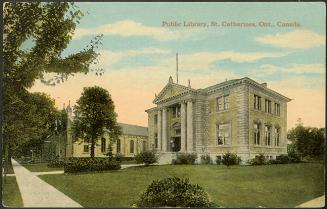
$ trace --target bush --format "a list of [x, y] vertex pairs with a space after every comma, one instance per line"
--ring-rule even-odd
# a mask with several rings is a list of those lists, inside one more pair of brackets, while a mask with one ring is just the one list
[[250, 161], [250, 165], [263, 165], [267, 164], [265, 157], [263, 154], [261, 154], [257, 156], [251, 160]]
[[172, 178], [166, 178], [162, 180], [156, 180], [151, 183], [148, 187], [146, 191], [142, 193], [139, 199], [136, 204], [137, 207], [210, 207], [214, 205], [209, 201], [209, 196], [203, 189], [203, 188], [196, 184], [191, 184], [188, 179], [182, 179], [174, 177]]
[[220, 156], [216, 156], [216, 163], [217, 165], [221, 165], [222, 163], [222, 157]]
[[211, 158], [210, 155], [206, 154], [204, 155], [202, 155], [201, 158], [201, 164], [212, 164], [213, 163]]
[[158, 157], [154, 151], [144, 151], [140, 153], [135, 156], [135, 159], [137, 163], [144, 163], [145, 165], [149, 165], [155, 163], [159, 162], [158, 161]]
[[227, 152], [229, 153], [224, 154], [222, 158], [222, 163], [227, 166], [227, 167], [232, 165], [236, 165], [240, 164], [241, 160], [240, 157], [238, 157], [235, 153], [231, 153]]
[[281, 156], [276, 156], [276, 161], [280, 164], [288, 164], [290, 161], [289, 157], [286, 155], [279, 155]]
[[65, 161], [64, 160], [60, 160], [59, 156], [56, 156], [50, 160], [47, 164], [47, 167], [52, 168], [63, 168], [65, 164]]
[[174, 160], [173, 159], [172, 164], [195, 164], [195, 162], [197, 158], [197, 154], [195, 153], [178, 153], [177, 156], [176, 160]]
[[121, 168], [120, 161], [110, 160], [107, 158], [70, 158], [65, 164], [64, 168], [64, 172], [67, 173], [76, 173], [80, 172], [97, 171], [113, 170], [117, 170]]

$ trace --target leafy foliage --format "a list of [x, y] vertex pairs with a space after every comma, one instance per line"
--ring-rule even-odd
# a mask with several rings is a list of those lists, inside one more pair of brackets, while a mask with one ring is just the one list
[[106, 133], [108, 134], [111, 141], [116, 141], [121, 133], [120, 125], [118, 127], [117, 120], [117, 115], [114, 110], [114, 104], [108, 91], [98, 86], [92, 87], [85, 87], [80, 98], [79, 98], [75, 107], [75, 112], [76, 118], [73, 122], [73, 134], [75, 139], [84, 139], [91, 143], [91, 157], [94, 157], [95, 144], [97, 139]]
[[153, 151], [144, 151], [140, 153], [135, 156], [135, 159], [137, 163], [144, 163], [146, 166], [149, 165], [153, 164], [158, 162], [158, 158], [157, 154]]
[[213, 162], [209, 154], [204, 154], [206, 155], [201, 155], [201, 164], [212, 164]]
[[240, 164], [241, 160], [240, 157], [238, 157], [235, 153], [231, 153], [227, 152], [229, 153], [225, 153], [222, 158], [222, 163], [228, 167], [232, 165], [236, 165]]
[[255, 156], [255, 158], [251, 159], [250, 162], [251, 165], [265, 165], [267, 163], [264, 155], [263, 154], [259, 154], [261, 155]]
[[47, 167], [52, 168], [62, 168], [64, 167], [66, 162], [65, 161], [60, 159], [59, 156], [56, 156], [50, 160], [47, 165]]
[[291, 129], [288, 133], [288, 138], [292, 143], [290, 149], [287, 151], [291, 152], [291, 156], [294, 157], [299, 156], [303, 159], [305, 158], [309, 158], [317, 160], [324, 159], [325, 149], [325, 128], [320, 128], [304, 127], [300, 121], [295, 128]]
[[217, 165], [221, 165], [222, 163], [222, 157], [220, 156], [216, 156], [216, 160], [215, 160]]
[[175, 177], [171, 178], [167, 178], [160, 180], [156, 180], [152, 182], [144, 193], [142, 193], [139, 199], [136, 203], [137, 207], [210, 207], [213, 205], [209, 199], [209, 195], [204, 191], [202, 187], [196, 184], [191, 184], [188, 179], [183, 179]]
[[64, 172], [67, 173], [76, 173], [81, 172], [96, 171], [115, 170], [119, 170], [121, 167], [120, 162], [112, 160], [110, 160], [107, 158], [102, 158], [96, 157], [98, 158], [70, 158], [64, 165]]
[[178, 153], [177, 156], [177, 158], [172, 161], [172, 164], [195, 164], [195, 162], [197, 158], [197, 154], [195, 153]]

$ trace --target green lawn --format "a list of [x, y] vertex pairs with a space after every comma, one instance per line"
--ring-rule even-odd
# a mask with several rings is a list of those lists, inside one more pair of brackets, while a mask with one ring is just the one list
[[3, 177], [3, 191], [2, 195], [3, 199], [3, 205], [6, 207], [14, 207], [12, 208], [19, 207], [23, 207], [23, 204], [19, 189], [16, 181], [16, 177], [14, 176], [6, 176], [8, 177]]
[[48, 168], [46, 163], [40, 163], [36, 164], [22, 164], [22, 166], [23, 166], [29, 170], [29, 171], [34, 172], [42, 172], [55, 171], [59, 171], [64, 169], [62, 168]]
[[118, 171], [114, 171], [103, 173], [44, 175], [39, 177], [57, 188], [85, 207], [130, 207], [138, 197], [154, 179], [161, 179], [169, 176], [188, 177], [192, 183], [197, 183], [205, 189], [209, 194], [212, 201], [221, 206], [226, 207], [293, 207], [324, 194], [324, 164], [302, 163], [300, 164], [273, 165], [265, 166], [238, 166], [227, 168], [225, 166], [209, 165], [174, 165], [139, 167], [134, 167]]

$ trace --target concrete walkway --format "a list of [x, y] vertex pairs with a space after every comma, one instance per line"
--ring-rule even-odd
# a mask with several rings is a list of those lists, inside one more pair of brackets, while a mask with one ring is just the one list
[[316, 198], [310, 201], [304, 203], [296, 207], [299, 208], [320, 208], [325, 206], [325, 195], [324, 194], [323, 196]]
[[79, 207], [83, 207], [82, 206], [52, 186], [48, 184], [39, 178], [34, 174], [22, 166], [16, 161], [12, 159], [12, 163], [13, 167], [16, 177], [17, 182], [23, 201], [24, 207]]

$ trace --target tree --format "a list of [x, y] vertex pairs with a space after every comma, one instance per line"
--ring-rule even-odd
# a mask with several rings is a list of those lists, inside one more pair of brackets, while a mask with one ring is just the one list
[[290, 146], [289, 151], [294, 155], [300, 155], [302, 159], [307, 157], [315, 159], [321, 159], [324, 157], [325, 149], [325, 128], [322, 128], [304, 127], [302, 123], [298, 123], [296, 127], [292, 129], [288, 132], [288, 139], [292, 142]]
[[81, 96], [78, 100], [74, 108], [75, 110], [76, 119], [73, 122], [73, 128], [74, 138], [77, 139], [79, 138], [87, 140], [91, 145], [91, 152], [90, 154], [93, 159], [95, 153], [94, 152], [95, 144], [98, 138], [102, 136], [106, 133], [109, 135], [110, 140], [115, 141], [121, 133], [120, 126], [118, 126], [116, 119], [117, 115], [114, 110], [114, 103], [108, 91], [98, 86], [92, 87], [85, 87]]
[[[33, 103], [26, 102], [29, 97], [34, 98], [27, 90], [33, 85], [35, 80], [39, 79], [47, 84], [54, 85], [59, 82], [63, 82], [69, 76], [79, 72], [86, 73], [90, 72], [90, 64], [95, 63], [98, 55], [95, 50], [99, 45], [102, 36], [97, 36], [82, 50], [76, 53], [63, 57], [62, 52], [68, 45], [72, 37], [73, 33], [83, 14], [74, 3], [63, 2], [59, 3], [54, 2], [50, 3], [38, 2], [6, 2], [3, 6], [3, 63], [4, 67], [3, 80], [3, 99], [3, 128], [4, 144], [7, 163], [14, 151], [20, 144], [33, 138], [38, 137], [39, 123], [30, 123], [27, 117], [31, 117], [34, 113], [32, 110]], [[50, 73], [55, 75], [47, 79], [44, 77]]]

